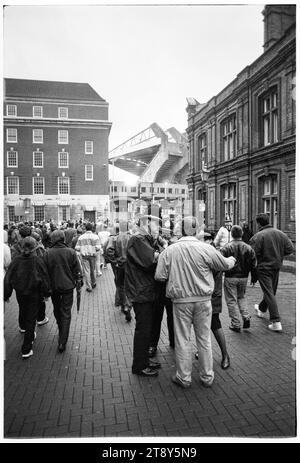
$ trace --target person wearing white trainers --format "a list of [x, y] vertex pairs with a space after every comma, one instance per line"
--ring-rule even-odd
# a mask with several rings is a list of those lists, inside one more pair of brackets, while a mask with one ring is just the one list
[[271, 331], [278, 332], [282, 331], [281, 321], [276, 298], [276, 294], [278, 283], [280, 270], [284, 256], [288, 255], [294, 252], [294, 247], [291, 241], [286, 234], [279, 230], [272, 227], [269, 223], [269, 214], [261, 213], [256, 216], [256, 220], [259, 230], [251, 239], [249, 243], [255, 251], [257, 258], [257, 275], [251, 281], [252, 285], [258, 280], [263, 292], [263, 299], [259, 304], [255, 304], [256, 315], [260, 318], [267, 318], [267, 310], [269, 310], [270, 320], [268, 327]]
[[20, 333], [24, 332], [24, 336], [22, 348], [22, 357], [26, 358], [33, 355], [32, 346], [36, 335], [35, 330], [40, 299], [50, 295], [50, 279], [45, 264], [41, 258], [37, 256], [35, 251], [36, 247], [36, 241], [32, 236], [26, 236], [22, 243], [22, 252], [14, 258], [6, 273], [4, 281], [4, 300], [7, 301], [12, 293], [14, 288], [19, 306], [21, 323], [20, 324]]

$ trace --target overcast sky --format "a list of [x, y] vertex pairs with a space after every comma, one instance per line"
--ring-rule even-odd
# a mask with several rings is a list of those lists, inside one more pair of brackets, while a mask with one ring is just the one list
[[113, 123], [109, 141], [110, 150], [156, 121], [164, 130], [173, 126], [182, 132], [187, 128], [186, 97], [191, 96], [203, 103], [219, 92], [246, 66], [256, 59], [263, 52], [263, 5], [248, 5], [241, 6], [203, 6], [106, 6], [102, 5], [76, 6], [24, 6], [10, 5], [4, 8], [4, 76], [14, 78], [87, 82], [109, 103], [109, 120]]

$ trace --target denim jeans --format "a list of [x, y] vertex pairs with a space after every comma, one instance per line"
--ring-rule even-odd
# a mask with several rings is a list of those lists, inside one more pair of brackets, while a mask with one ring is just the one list
[[147, 302], [141, 303], [133, 302], [133, 306], [135, 314], [136, 323], [134, 335], [133, 348], [133, 356], [132, 373], [138, 373], [142, 370], [148, 367], [149, 364], [148, 349], [149, 351], [151, 330], [153, 320], [154, 308], [154, 302]]
[[270, 321], [275, 322], [280, 322], [280, 317], [277, 302], [275, 297], [277, 289], [279, 277], [279, 269], [262, 270], [258, 269], [258, 280], [264, 295], [263, 300], [259, 303], [259, 308], [262, 312], [266, 312], [269, 308]]
[[20, 328], [25, 330], [23, 343], [22, 348], [22, 354], [28, 354], [32, 348], [32, 344], [34, 340], [34, 335], [39, 306], [41, 298], [39, 294], [27, 295], [23, 295], [17, 292], [16, 291], [16, 296], [19, 306], [19, 324]]
[[66, 344], [68, 339], [71, 320], [71, 311], [73, 303], [73, 290], [66, 293], [53, 293], [51, 297], [54, 309], [54, 316], [55, 316], [59, 331], [59, 339], [58, 344]]
[[89, 256], [85, 257], [82, 257], [82, 262], [83, 274], [86, 285], [88, 289], [92, 289], [92, 284], [93, 286], [96, 282], [95, 276], [96, 256]]
[[248, 278], [224, 278], [224, 294], [232, 326], [240, 328], [241, 324], [239, 314], [241, 314], [243, 320], [250, 318], [247, 306], [247, 302], [245, 296]]
[[176, 376], [184, 382], [191, 383], [193, 350], [191, 340], [191, 328], [193, 323], [199, 358], [199, 372], [200, 380], [204, 383], [211, 385], [214, 379], [212, 350], [211, 341], [211, 321], [212, 311], [211, 300], [195, 302], [177, 303], [173, 300], [173, 307], [174, 329], [175, 340]]

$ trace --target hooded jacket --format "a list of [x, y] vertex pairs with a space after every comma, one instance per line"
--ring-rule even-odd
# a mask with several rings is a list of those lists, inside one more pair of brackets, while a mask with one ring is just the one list
[[156, 265], [154, 261], [155, 251], [153, 237], [142, 230], [139, 230], [138, 233], [130, 237], [127, 248], [127, 257], [125, 275], [125, 291], [128, 298], [131, 302], [141, 303], [154, 301], [156, 297], [156, 284], [154, 277]]
[[4, 300], [7, 300], [11, 296], [13, 289], [21, 295], [28, 296], [38, 292], [42, 296], [48, 297], [51, 291], [50, 286], [50, 280], [46, 266], [43, 260], [35, 254], [35, 249], [29, 255], [25, 255], [22, 253], [16, 256], [12, 261], [5, 275], [4, 284]]
[[77, 280], [82, 279], [81, 267], [75, 251], [74, 249], [67, 247], [67, 245], [61, 241], [58, 241], [44, 253], [44, 259], [49, 273], [52, 291], [55, 292], [63, 293], [71, 291], [75, 288]]

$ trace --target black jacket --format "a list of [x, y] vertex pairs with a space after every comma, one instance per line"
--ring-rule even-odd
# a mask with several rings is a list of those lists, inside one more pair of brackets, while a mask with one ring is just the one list
[[66, 246], [63, 242], [58, 242], [44, 253], [44, 258], [50, 278], [52, 291], [55, 292], [64, 293], [73, 290], [76, 285], [77, 280], [82, 279], [81, 267], [75, 250]]
[[141, 303], [154, 301], [156, 296], [156, 282], [154, 278], [156, 263], [154, 263], [154, 255], [155, 251], [154, 246], [154, 241], [151, 235], [139, 233], [129, 239], [127, 250], [127, 258], [125, 274], [125, 289], [128, 299], [132, 302], [136, 302]]
[[23, 254], [17, 255], [11, 263], [5, 275], [4, 284], [4, 300], [7, 300], [11, 295], [14, 288], [18, 294], [28, 296], [37, 293], [42, 296], [48, 297], [50, 294], [50, 280], [45, 263], [41, 258], [37, 256], [35, 252], [32, 252], [28, 257]]
[[269, 269], [280, 269], [284, 256], [288, 255], [294, 252], [294, 247], [291, 241], [286, 234], [279, 230], [274, 228], [270, 224], [261, 228], [262, 229], [252, 237], [249, 243], [256, 253], [258, 265], [258, 270]]
[[236, 264], [232, 269], [225, 272], [225, 277], [230, 278], [247, 278], [250, 272], [254, 270], [257, 264], [255, 253], [251, 247], [247, 244], [241, 240], [233, 240], [226, 245], [220, 250], [221, 254], [225, 257], [233, 256], [236, 260]]

